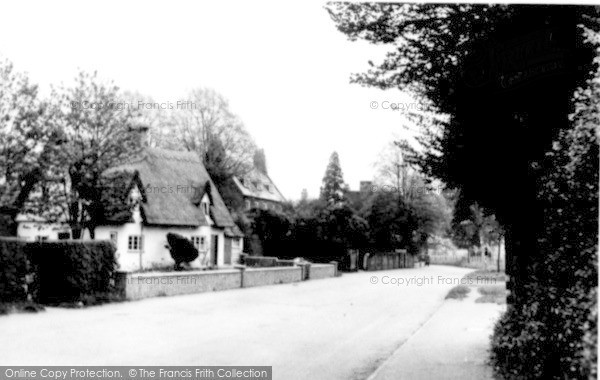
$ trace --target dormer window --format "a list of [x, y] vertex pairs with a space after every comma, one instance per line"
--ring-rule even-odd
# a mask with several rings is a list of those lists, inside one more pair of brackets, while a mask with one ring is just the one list
[[210, 216], [210, 199], [208, 195], [209, 194], [204, 194], [204, 195], [201, 200], [199, 206], [202, 210], [209, 224], [213, 224], [212, 223]]

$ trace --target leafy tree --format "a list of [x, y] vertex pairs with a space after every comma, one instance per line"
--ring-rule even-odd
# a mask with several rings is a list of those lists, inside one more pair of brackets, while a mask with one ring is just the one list
[[[449, 229], [452, 216], [452, 207], [448, 199], [431, 184], [418, 170], [413, 162], [416, 152], [409, 142], [405, 140], [399, 140], [391, 143], [382, 153], [377, 164], [380, 174], [378, 178], [382, 192], [388, 190], [396, 196], [396, 202], [401, 202], [395, 207], [389, 204], [389, 207], [399, 209], [410, 209], [415, 219], [414, 239], [422, 246], [426, 244], [428, 237], [435, 235], [444, 236]], [[393, 197], [380, 198], [375, 203], [377, 204], [386, 200], [391, 202]]]
[[508, 260], [518, 256], [517, 265], [507, 268], [517, 285], [514, 289], [517, 302], [528, 300], [522, 290], [531, 277], [528, 272], [541, 257], [536, 238], [543, 228], [543, 207], [536, 199], [536, 185], [540, 177], [540, 163], [560, 130], [568, 129], [572, 94], [594, 70], [594, 50], [582, 32], [587, 28], [599, 28], [594, 7], [567, 6], [436, 4], [360, 4], [334, 3], [329, 5], [328, 10], [338, 29], [353, 40], [360, 38], [376, 44], [390, 44], [393, 48], [381, 63], [372, 64], [368, 72], [354, 75], [352, 81], [365, 85], [383, 88], [399, 88], [410, 92], [422, 104], [424, 112], [412, 112], [411, 120], [424, 128], [420, 141], [425, 147], [419, 162], [425, 174], [440, 179], [451, 188], [459, 188], [465, 198], [493, 212], [506, 230]]
[[[366, 73], [355, 75], [353, 80], [362, 84], [410, 91], [423, 106], [424, 112], [411, 114], [411, 120], [424, 128], [420, 141], [425, 147], [418, 163], [426, 174], [460, 190], [467, 204], [477, 203], [494, 214], [506, 232], [507, 271], [511, 277], [511, 308], [495, 330], [493, 356], [497, 371], [503, 378], [589, 378], [597, 374], [591, 352], [597, 351], [595, 340], [589, 340], [589, 331], [598, 331], [593, 321], [597, 283], [595, 260], [597, 237], [597, 136], [579, 124], [597, 125], [597, 94], [587, 81], [597, 70], [595, 43], [600, 26], [597, 7], [569, 6], [434, 4], [357, 4], [335, 3], [328, 9], [339, 30], [352, 38], [393, 45], [394, 50]], [[552, 186], [540, 192], [540, 184]], [[550, 203], [550, 199], [566, 203]]]
[[43, 180], [38, 183], [36, 190], [29, 199], [25, 207], [27, 212], [42, 216], [48, 221], [67, 221], [71, 228], [75, 238], [79, 237], [82, 230], [88, 228], [93, 239], [95, 227], [101, 214], [97, 211], [102, 208], [102, 176], [106, 170], [124, 162], [140, 152], [140, 136], [131, 109], [125, 109], [115, 106], [119, 93], [118, 87], [111, 83], [106, 84], [99, 81], [96, 73], [91, 74], [80, 71], [74, 86], [54, 89], [51, 99], [52, 114], [50, 120], [51, 125], [60, 135], [63, 142], [60, 148], [55, 150], [43, 175]]
[[402, 199], [398, 199], [395, 194], [388, 192], [380, 192], [375, 195], [365, 217], [369, 224], [370, 230], [371, 241], [377, 249], [386, 250], [392, 250], [398, 248], [409, 248], [413, 252], [413, 231], [417, 231], [418, 225], [416, 217], [413, 211]]
[[271, 210], [256, 209], [250, 217], [251, 222], [248, 236], [256, 236], [260, 241], [262, 248], [262, 253], [266, 256], [279, 256], [285, 253], [287, 243], [289, 238], [292, 222], [288, 216], [282, 213]]
[[323, 179], [320, 196], [321, 200], [327, 203], [328, 207], [340, 207], [345, 201], [345, 191], [347, 191], [347, 187], [344, 181], [339, 159], [337, 152], [333, 152], [332, 154]]
[[26, 75], [15, 71], [12, 63], [4, 59], [0, 64], [0, 206], [4, 215], [0, 221], [3, 226], [0, 230], [11, 235], [16, 233], [14, 218], [21, 209], [30, 192], [39, 179], [42, 168], [45, 162], [44, 157], [47, 153], [46, 147], [52, 135], [46, 122], [47, 114], [47, 107], [38, 97], [37, 86], [30, 83]]

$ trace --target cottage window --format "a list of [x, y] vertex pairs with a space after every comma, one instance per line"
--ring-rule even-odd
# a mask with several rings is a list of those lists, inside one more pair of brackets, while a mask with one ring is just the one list
[[37, 241], [39, 242], [43, 242], [48, 240], [48, 236], [39, 236], [39, 234], [36, 238]]
[[241, 238], [237, 237], [233, 239], [232, 240], [234, 249], [235, 248], [239, 248], [240, 246]]
[[209, 216], [209, 203], [207, 202], [202, 202], [202, 206], [205, 214], [207, 216]]
[[130, 235], [128, 238], [128, 251], [133, 252], [138, 252], [142, 250], [143, 246], [143, 240], [141, 235]]
[[201, 251], [205, 251], [206, 249], [206, 240], [204, 236], [192, 236], [191, 239], [194, 246], [197, 250]]

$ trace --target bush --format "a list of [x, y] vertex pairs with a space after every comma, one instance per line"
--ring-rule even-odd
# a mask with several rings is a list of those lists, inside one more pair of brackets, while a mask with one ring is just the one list
[[36, 273], [34, 284], [36, 290], [34, 299], [40, 303], [51, 304], [56, 304], [64, 302], [78, 302], [98, 294], [112, 293], [114, 289], [114, 275], [116, 266], [115, 255], [115, 249], [112, 243], [107, 241], [57, 241], [53, 242], [42, 242], [28, 243], [26, 248]]
[[31, 272], [25, 247], [26, 243], [16, 239], [2, 238], [0, 242], [0, 303], [9, 303], [26, 301], [28, 291], [27, 276]]
[[[538, 197], [544, 208], [544, 231], [537, 237], [541, 253], [535, 263], [528, 268], [531, 284], [523, 289], [526, 295], [524, 302], [509, 309], [496, 326], [492, 340], [491, 360], [497, 374], [506, 379], [589, 379], [597, 377], [597, 296], [598, 274], [597, 268], [598, 214], [598, 138], [596, 133], [597, 123], [586, 120], [599, 120], [597, 116], [582, 118], [583, 123], [577, 123], [572, 130], [562, 132], [542, 166], [546, 171], [539, 182], [540, 186]], [[596, 91], [595, 100], [600, 93], [600, 85]]]
[[194, 246], [192, 242], [181, 235], [172, 233], [167, 233], [167, 239], [169, 246], [170, 253], [175, 262], [175, 270], [181, 270], [181, 264], [190, 262], [196, 259], [199, 255], [198, 251]]

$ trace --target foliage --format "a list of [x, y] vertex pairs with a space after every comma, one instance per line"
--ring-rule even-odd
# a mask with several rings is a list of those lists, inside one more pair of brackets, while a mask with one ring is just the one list
[[49, 165], [25, 206], [24, 211], [41, 216], [51, 222], [59, 221], [68, 222], [77, 238], [84, 228], [88, 228], [92, 237], [100, 215], [97, 210], [101, 208], [102, 190], [102, 175], [108, 169], [124, 162], [138, 153], [140, 149], [140, 136], [131, 109], [116, 106], [120, 90], [113, 83], [101, 83], [95, 74], [80, 72], [73, 87], [62, 87], [53, 90], [51, 101], [52, 112], [50, 122], [63, 143], [48, 157]]
[[412, 209], [403, 200], [392, 193], [388, 192], [380, 192], [375, 195], [365, 217], [369, 224], [371, 242], [377, 249], [384, 250], [388, 250], [402, 247], [410, 249], [411, 253], [415, 253], [415, 246], [413, 240], [413, 232], [418, 228], [416, 215]]
[[[378, 207], [383, 206], [382, 202], [388, 202], [387, 207], [391, 213], [397, 215], [398, 211], [390, 209], [400, 207], [409, 210], [412, 218], [410, 224], [411, 234], [402, 233], [409, 239], [415, 238], [418, 246], [424, 246], [429, 236], [443, 236], [448, 233], [452, 217], [453, 205], [452, 200], [446, 197], [446, 192], [439, 191], [443, 185], [438, 184], [437, 189], [415, 166], [414, 158], [416, 151], [407, 140], [400, 139], [391, 143], [381, 154], [377, 163], [379, 170], [379, 175], [377, 179], [377, 188], [388, 193], [388, 197], [380, 197], [372, 204]], [[390, 234], [398, 234], [391, 231], [398, 222], [389, 224]], [[367, 213], [379, 213], [375, 210], [362, 210]], [[390, 219], [390, 215], [383, 215], [384, 219]], [[400, 219], [406, 221], [406, 217], [400, 215]], [[384, 231], [378, 229], [377, 234]], [[414, 232], [414, 236], [410, 236]]]
[[540, 179], [543, 158], [560, 132], [570, 128], [571, 98], [575, 89], [582, 85], [597, 65], [593, 60], [595, 53], [591, 42], [582, 32], [587, 29], [600, 29], [595, 7], [568, 6], [433, 4], [332, 3], [327, 8], [337, 27], [352, 40], [361, 39], [378, 44], [389, 44], [390, 50], [382, 62], [375, 64], [365, 73], [354, 75], [352, 80], [363, 85], [408, 90], [422, 106], [422, 111], [414, 111], [409, 115], [412, 122], [421, 127], [422, 133], [418, 140], [424, 148], [416, 160], [425, 176], [439, 179], [449, 187], [459, 189], [468, 204], [477, 203], [496, 216], [498, 222], [510, 229], [507, 234], [507, 255], [512, 256], [516, 247], [529, 252], [519, 255], [520, 265], [512, 275], [519, 284], [516, 290], [520, 301], [522, 284], [528, 282], [527, 267], [540, 259], [540, 250], [537, 246], [537, 236], [543, 228], [543, 207], [536, 199], [536, 186]]
[[0, 61], [0, 208], [9, 211], [14, 208], [14, 212], [9, 212], [9, 218], [3, 218], [4, 232], [12, 235], [16, 234], [14, 219], [17, 210], [21, 209], [33, 188], [47, 167], [48, 157], [59, 142], [48, 122], [49, 113], [47, 104], [39, 99], [37, 86], [30, 83], [26, 75], [15, 71], [12, 64], [8, 61]]
[[4, 238], [0, 240], [0, 303], [7, 303], [22, 302], [27, 300], [27, 277], [31, 272], [26, 249], [26, 243], [15, 239], [8, 239]]
[[116, 269], [115, 248], [110, 241], [56, 241], [54, 242], [42, 242], [28, 243], [26, 248], [34, 266], [35, 280], [33, 285], [36, 290], [35, 298], [38, 302], [54, 304], [64, 302], [76, 302], [100, 294], [108, 294], [113, 292], [115, 268]]
[[[504, 232], [493, 214], [490, 215], [489, 212], [481, 207], [476, 202], [467, 206], [465, 202], [460, 199], [458, 203], [457, 213], [455, 213], [452, 223], [452, 233], [454, 242], [459, 246], [463, 248], [469, 248], [473, 247], [480, 249], [485, 245], [496, 244], [499, 239], [503, 236]], [[461, 206], [463, 211], [460, 211]]]
[[262, 248], [262, 253], [266, 256], [281, 256], [287, 249], [287, 243], [289, 240], [289, 236], [292, 223], [289, 217], [282, 213], [270, 210], [255, 209], [249, 216], [251, 223], [248, 236], [256, 236], [260, 241]]
[[196, 259], [199, 255], [198, 251], [190, 240], [178, 234], [172, 233], [168, 233], [166, 237], [168, 243], [171, 256], [175, 262], [175, 269], [177, 270], [181, 269], [181, 264], [190, 262]]
[[507, 378], [516, 378], [524, 372], [535, 378], [595, 378], [597, 374], [597, 290], [598, 280], [597, 261], [598, 217], [598, 134], [600, 89], [597, 77], [585, 88], [578, 91], [575, 98], [577, 111], [572, 118], [574, 125], [573, 130], [561, 132], [560, 136], [546, 156], [547, 167], [540, 183], [538, 196], [545, 209], [544, 233], [539, 237], [545, 260], [530, 269], [535, 283], [527, 288], [529, 302], [521, 307], [510, 310], [497, 324], [492, 345], [492, 358], [498, 373]]
[[342, 170], [337, 152], [333, 152], [332, 154], [323, 179], [323, 183], [321, 188], [320, 199], [327, 203], [328, 207], [337, 207], [341, 205], [345, 202], [345, 198], [344, 194], [347, 189], [346, 183], [344, 183]]
[[252, 160], [256, 146], [240, 118], [232, 112], [226, 98], [214, 90], [206, 88], [199, 88], [194, 90], [189, 94], [188, 99], [191, 103], [189, 107], [185, 107], [169, 115], [169, 120], [163, 125], [153, 127], [154, 139], [158, 146], [173, 149], [182, 149], [195, 152], [200, 156], [212, 180], [219, 189], [226, 184], [227, 180], [234, 176], [244, 176], [252, 167]]
[[595, 378], [596, 339], [589, 333], [597, 330], [596, 321], [589, 316], [595, 313], [598, 190], [598, 102], [597, 79], [590, 85], [586, 82], [597, 70], [596, 49], [600, 20], [596, 7], [514, 5], [334, 3], [327, 7], [339, 30], [351, 38], [393, 45], [393, 50], [377, 65], [372, 63], [369, 72], [353, 76], [353, 80], [364, 85], [409, 90], [422, 105], [425, 112], [412, 112], [410, 120], [423, 128], [419, 140], [424, 149], [417, 159], [426, 176], [440, 179], [450, 187], [459, 189], [467, 205], [477, 203], [494, 215], [506, 231], [508, 271], [514, 286], [511, 290], [514, 304], [496, 327], [492, 347], [495, 369], [503, 378]]
[[98, 184], [99, 187], [100, 201], [96, 203], [97, 207], [89, 211], [94, 213], [91, 220], [97, 223], [124, 223], [132, 221], [133, 208], [138, 201], [133, 201], [130, 196], [133, 185], [137, 185], [139, 189], [144, 189], [139, 177], [138, 172], [116, 170], [103, 173]]

